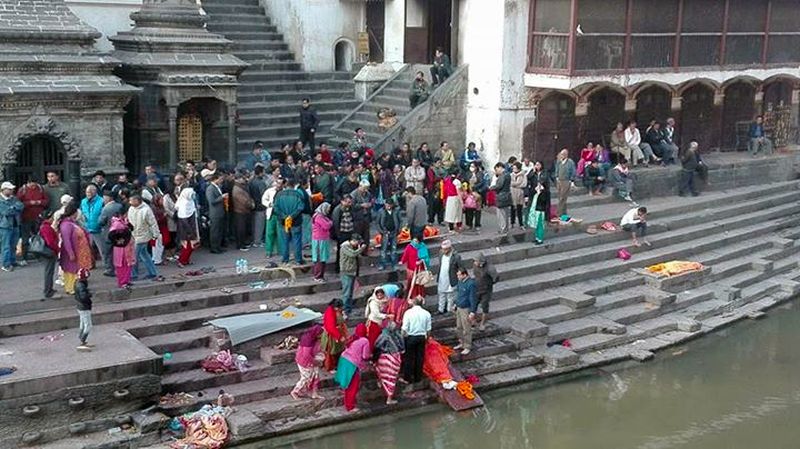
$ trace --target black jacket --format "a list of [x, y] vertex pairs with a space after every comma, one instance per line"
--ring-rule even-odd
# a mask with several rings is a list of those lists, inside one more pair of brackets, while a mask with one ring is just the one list
[[75, 285], [75, 292], [74, 297], [78, 304], [77, 306], [77, 310], [82, 311], [90, 311], [92, 308], [92, 295], [88, 287], [88, 282], [85, 280], [78, 280]]
[[307, 109], [301, 107], [300, 112], [300, 123], [301, 129], [309, 129], [313, 128], [316, 129], [318, 126], [320, 121], [316, 111], [310, 107]]
[[399, 233], [401, 229], [400, 209], [394, 208], [391, 215], [385, 209], [381, 209], [378, 215], [378, 228], [380, 232], [389, 232], [387, 230], [392, 223], [394, 224], [394, 233]]
[[[449, 272], [449, 279], [451, 287], [455, 287], [458, 283], [457, 270], [464, 267], [462, 259], [459, 253], [454, 249], [453, 249], [450, 255]], [[441, 270], [442, 258], [443, 254], [440, 254], [439, 259], [439, 270]], [[436, 279], [438, 280], [438, 270]]]

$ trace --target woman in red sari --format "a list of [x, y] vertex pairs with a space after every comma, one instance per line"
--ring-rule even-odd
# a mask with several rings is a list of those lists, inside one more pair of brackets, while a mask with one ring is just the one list
[[401, 264], [404, 264], [406, 268], [406, 279], [405, 290], [410, 292], [410, 297], [415, 298], [418, 296], [425, 296], [425, 285], [415, 285], [413, 281], [416, 273], [427, 269], [430, 265], [430, 257], [427, 247], [424, 242], [419, 241], [418, 238], [414, 238], [405, 248], [400, 260]]
[[580, 159], [577, 164], [577, 176], [582, 177], [586, 166], [590, 165], [591, 163], [597, 156], [592, 142], [589, 142], [585, 148], [581, 150]]
[[348, 335], [348, 331], [343, 314], [343, 304], [341, 300], [337, 298], [330, 302], [323, 315], [323, 331], [320, 344], [324, 354], [324, 368], [330, 372], [335, 372], [340, 354], [344, 351]]

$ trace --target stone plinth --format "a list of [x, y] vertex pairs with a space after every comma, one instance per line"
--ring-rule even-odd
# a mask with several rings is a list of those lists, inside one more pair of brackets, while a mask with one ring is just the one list
[[[667, 277], [655, 275], [643, 269], [635, 269], [633, 271], [643, 276], [646, 280], [646, 284], [656, 289], [671, 293], [678, 293], [699, 287], [707, 283], [707, 277], [711, 274], [712, 268], [707, 266], [701, 270], [688, 272], [677, 275]], [[674, 302], [674, 298], [667, 296], [663, 298], [653, 299], [653, 303], [657, 304]]]
[[160, 375], [162, 371], [162, 359], [126, 331], [107, 326], [100, 326], [93, 329], [89, 341], [97, 345], [91, 352], [79, 352], [75, 349], [78, 342], [75, 329], [44, 334], [4, 339], [0, 356], [0, 366], [17, 366], [17, 372], [0, 377], [0, 407], [4, 411], [0, 416], [0, 447], [10, 447], [10, 441], [16, 441], [24, 434], [41, 434], [41, 440], [60, 438], [86, 430], [95, 431], [113, 417], [125, 417], [142, 407], [161, 392]]
[[391, 64], [383, 63], [369, 63], [362, 68], [354, 78], [355, 84], [356, 99], [360, 101], [364, 101], [379, 87], [391, 78], [396, 73]]

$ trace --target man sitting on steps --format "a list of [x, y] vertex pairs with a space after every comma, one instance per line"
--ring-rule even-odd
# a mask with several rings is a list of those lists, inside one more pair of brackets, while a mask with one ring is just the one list
[[424, 102], [428, 99], [430, 93], [429, 84], [424, 78], [424, 72], [418, 71], [412, 84], [410, 90], [409, 98], [410, 106], [412, 110], [416, 108], [416, 106]]
[[[636, 207], [627, 211], [622, 218], [620, 223], [623, 230], [632, 234], [632, 241], [635, 247], [640, 247], [642, 243], [648, 246], [652, 245], [645, 238], [647, 231], [647, 225], [646, 221], [647, 211], [646, 207]], [[640, 242], [639, 238], [644, 239]]]

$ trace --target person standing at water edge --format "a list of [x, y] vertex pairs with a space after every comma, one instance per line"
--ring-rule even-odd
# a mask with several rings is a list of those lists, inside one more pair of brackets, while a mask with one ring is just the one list
[[470, 278], [466, 268], [459, 268], [457, 274], [458, 278], [457, 293], [455, 305], [456, 309], [456, 328], [459, 339], [459, 344], [452, 349], [457, 350], [461, 349], [461, 355], [467, 355], [471, 352], [472, 340], [472, 323], [474, 322], [477, 306], [475, 280]]
[[303, 395], [307, 395], [314, 399], [324, 399], [318, 394], [319, 380], [319, 368], [324, 358], [321, 348], [321, 336], [323, 332], [323, 327], [317, 324], [313, 326], [303, 333], [299, 341], [295, 359], [300, 374], [300, 378], [290, 394], [294, 400], [299, 400]]
[[498, 281], [498, 274], [495, 268], [485, 255], [481, 254], [473, 262], [474, 267], [473, 272], [475, 278], [477, 302], [481, 309], [479, 330], [484, 330], [486, 321], [489, 313], [489, 308], [492, 296], [494, 284]]
[[398, 402], [394, 400], [396, 385], [402, 362], [402, 355], [405, 350], [405, 345], [401, 334], [394, 321], [390, 321], [382, 331], [375, 344], [375, 350], [378, 354], [376, 365], [376, 372], [379, 382], [387, 397], [386, 404], [391, 405]]
[[431, 332], [431, 314], [422, 307], [424, 301], [424, 297], [418, 297], [413, 300], [415, 304], [403, 315], [402, 330], [406, 351], [402, 361], [402, 366], [403, 380], [407, 383], [416, 383], [422, 380], [425, 344]]
[[371, 350], [371, 346], [366, 336], [367, 334], [366, 326], [359, 323], [355, 330], [355, 335], [339, 359], [336, 375], [335, 374], [334, 379], [344, 391], [344, 403], [345, 409], [349, 412], [357, 412], [356, 402], [358, 393], [360, 388], [361, 375], [368, 367], [372, 355]]

